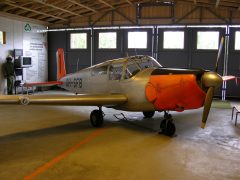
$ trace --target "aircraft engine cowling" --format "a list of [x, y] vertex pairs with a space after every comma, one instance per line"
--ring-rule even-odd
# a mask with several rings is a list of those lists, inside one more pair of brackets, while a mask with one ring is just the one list
[[203, 106], [204, 101], [206, 94], [199, 86], [197, 83], [196, 76], [193, 74], [174, 74], [172, 75], [151, 75], [150, 79], [147, 85], [145, 90], [146, 92], [146, 96], [149, 102], [153, 103], [156, 108], [161, 111], [168, 110], [177, 111], [181, 111], [189, 109], [195, 109]]

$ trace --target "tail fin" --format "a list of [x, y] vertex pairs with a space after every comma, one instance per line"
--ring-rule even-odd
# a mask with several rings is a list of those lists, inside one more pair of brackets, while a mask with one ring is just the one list
[[59, 80], [66, 75], [65, 61], [64, 56], [64, 52], [63, 48], [58, 48], [56, 53], [57, 65], [57, 80]]

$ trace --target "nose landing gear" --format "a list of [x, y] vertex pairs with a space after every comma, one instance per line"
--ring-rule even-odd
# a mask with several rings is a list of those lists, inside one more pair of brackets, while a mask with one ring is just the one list
[[168, 136], [173, 136], [176, 130], [176, 128], [173, 122], [172, 115], [168, 113], [165, 110], [164, 114], [164, 118], [161, 122], [160, 124], [160, 128], [161, 132], [159, 132]]

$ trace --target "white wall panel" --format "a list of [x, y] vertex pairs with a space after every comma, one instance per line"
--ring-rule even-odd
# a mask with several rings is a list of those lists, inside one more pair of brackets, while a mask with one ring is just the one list
[[[33, 63], [33, 67], [24, 69], [24, 80], [29, 82], [38, 81], [47, 81], [48, 73], [48, 58], [47, 51], [48, 53], [47, 46], [47, 33], [40, 31], [46, 29], [45, 26], [24, 22], [9, 19], [0, 17], [0, 31], [6, 31], [6, 44], [0, 44], [0, 68], [5, 60], [8, 54], [12, 54], [14, 49], [23, 49], [23, 53], [28, 56], [32, 56]], [[0, 95], [6, 92], [6, 81], [3, 77], [2, 70], [0, 69]], [[28, 23], [30, 30], [25, 28]], [[19, 76], [18, 79], [22, 79]], [[29, 46], [25, 45], [28, 44]]]

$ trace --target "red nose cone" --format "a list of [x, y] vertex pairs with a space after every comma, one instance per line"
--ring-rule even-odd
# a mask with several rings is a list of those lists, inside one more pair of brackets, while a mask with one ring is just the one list
[[195, 75], [189, 74], [183, 75], [185, 74], [179, 74], [177, 75], [152, 75], [149, 82], [146, 86], [146, 96], [149, 102], [153, 103], [158, 110], [167, 110], [182, 111], [188, 109], [195, 109], [203, 106], [204, 100], [206, 95], [204, 91], [198, 86]]

